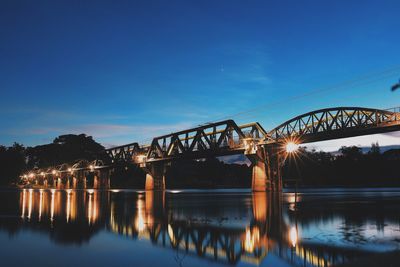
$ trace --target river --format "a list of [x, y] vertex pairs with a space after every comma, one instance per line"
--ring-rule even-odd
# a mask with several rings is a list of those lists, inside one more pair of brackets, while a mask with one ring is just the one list
[[225, 265], [246, 266], [332, 266], [355, 263], [389, 252], [400, 249], [400, 189], [381, 188], [351, 189], [303, 189], [296, 193], [288, 189], [281, 194], [263, 193], [253, 193], [249, 190], [170, 190], [163, 193], [128, 190], [106, 190], [0, 189], [0, 252], [1, 266], [200, 266], [221, 266]]

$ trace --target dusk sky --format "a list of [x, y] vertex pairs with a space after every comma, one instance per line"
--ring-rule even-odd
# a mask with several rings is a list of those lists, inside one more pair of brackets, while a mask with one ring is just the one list
[[[390, 87], [400, 79], [400, 1], [147, 1], [2, 1], [0, 3], [0, 109], [1, 115], [0, 144], [11, 145], [14, 141], [30, 146], [51, 142], [58, 135], [72, 133], [86, 133], [107, 147], [137, 141], [147, 144], [151, 137], [222, 119], [233, 118], [238, 124], [259, 121], [267, 130], [295, 116], [315, 109], [339, 106], [358, 106], [384, 108], [400, 106], [400, 91], [391, 92]], [[367, 145], [378, 140], [382, 145], [395, 144], [400, 134], [387, 134], [348, 141], [338, 140], [320, 145], [333, 150], [343, 144]]]

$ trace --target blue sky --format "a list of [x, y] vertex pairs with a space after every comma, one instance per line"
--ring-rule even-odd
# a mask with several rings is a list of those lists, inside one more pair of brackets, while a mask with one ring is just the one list
[[[151, 137], [230, 116], [239, 123], [259, 121], [267, 130], [296, 115], [320, 108], [346, 105], [385, 108], [400, 106], [400, 92], [391, 93], [389, 87], [400, 79], [400, 56], [398, 49], [400, 42], [400, 1], [166, 1], [4, 1], [0, 1], [0, 109], [1, 115], [0, 144], [9, 145], [16, 141], [30, 146], [50, 142], [58, 135], [69, 133], [87, 133], [106, 146], [138, 141], [148, 141]], [[383, 144], [397, 143], [393, 135], [383, 135], [351, 141], [358, 145], [378, 140]], [[232, 116], [255, 107], [260, 108], [248, 113]], [[345, 141], [339, 140], [328, 146], [338, 146]]]

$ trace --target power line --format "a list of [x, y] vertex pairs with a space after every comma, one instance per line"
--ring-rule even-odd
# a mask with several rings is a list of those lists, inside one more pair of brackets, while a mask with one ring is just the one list
[[215, 122], [235, 117], [238, 117], [244, 114], [251, 113], [261, 109], [269, 108], [275, 106], [290, 102], [296, 100], [308, 97], [314, 95], [324, 93], [335, 90], [342, 90], [346, 88], [350, 85], [355, 84], [358, 82], [364, 81], [368, 83], [370, 82], [368, 80], [377, 76], [378, 75], [384, 75], [395, 74], [395, 72], [400, 71], [400, 66], [395, 66], [382, 71], [375, 73], [371, 73], [365, 74], [354, 79], [348, 80], [326, 88], [316, 89], [310, 91], [300, 95], [298, 95], [285, 99], [272, 103], [264, 104], [251, 109], [246, 110], [233, 114], [226, 116], [213, 120]]
[[[245, 110], [229, 115], [215, 119], [211, 121], [201, 123], [198, 125], [203, 125], [213, 123], [224, 120], [239, 117], [244, 115], [248, 115], [247, 118], [252, 117], [255, 115], [250, 115], [262, 110], [280, 105], [285, 104], [315, 95], [320, 94], [326, 93], [332, 91], [340, 91], [345, 89], [352, 85], [357, 84], [367, 84], [387, 78], [386, 76], [395, 74], [400, 71], [400, 65], [396, 65], [382, 71], [366, 73], [353, 79], [347, 80], [325, 88], [317, 88], [309, 91], [305, 93], [286, 98], [272, 103], [268, 103], [260, 105], [251, 109]], [[153, 140], [152, 138], [147, 138], [137, 142], [140, 144]], [[195, 124], [192, 125], [195, 126]]]

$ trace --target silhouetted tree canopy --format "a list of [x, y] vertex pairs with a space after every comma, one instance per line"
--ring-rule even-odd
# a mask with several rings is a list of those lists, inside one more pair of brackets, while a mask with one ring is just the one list
[[400, 165], [400, 150], [394, 149], [381, 153], [380, 148], [378, 143], [373, 143], [370, 150], [364, 154], [360, 148], [355, 146], [349, 147], [341, 147], [337, 155], [323, 152], [309, 151], [303, 148], [297, 154], [295, 158], [289, 158], [286, 162], [284, 167], [283, 176], [285, 181], [296, 180], [299, 185], [308, 186], [400, 186], [400, 172], [397, 170]]
[[25, 157], [25, 147], [17, 143], [14, 143], [13, 146], [9, 147], [0, 146], [0, 171], [1, 169], [0, 184], [3, 185], [7, 185], [16, 179], [25, 168], [26, 164]]
[[17, 181], [18, 177], [26, 170], [32, 169], [36, 167], [49, 167], [65, 163], [72, 163], [80, 159], [94, 160], [97, 159], [105, 159], [106, 155], [103, 146], [93, 140], [92, 136], [87, 136], [84, 134], [77, 135], [69, 134], [67, 135], [62, 135], [54, 139], [52, 143], [49, 144], [26, 148], [24, 146], [17, 143], [10, 147], [0, 146], [0, 171], [1, 169], [0, 182], [1, 185], [7, 185], [13, 182]]
[[87, 136], [84, 134], [77, 135], [69, 134], [67, 135], [62, 135], [54, 139], [53, 143], [34, 147], [27, 149], [26, 153], [28, 161], [28, 168], [39, 167], [37, 168], [59, 165], [59, 164], [73, 162], [79, 159], [93, 160], [105, 157], [103, 146], [93, 140], [92, 136]]

